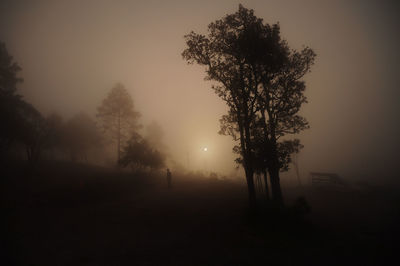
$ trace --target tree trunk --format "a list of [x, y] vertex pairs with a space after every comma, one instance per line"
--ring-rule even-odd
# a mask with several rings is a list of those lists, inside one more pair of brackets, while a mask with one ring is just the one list
[[244, 138], [245, 146], [246, 148], [244, 152], [245, 156], [244, 161], [246, 165], [245, 167], [246, 175], [246, 179], [248, 184], [250, 208], [256, 209], [256, 192], [254, 182], [254, 177], [253, 158], [251, 141], [250, 128], [250, 122], [247, 113], [247, 109], [246, 109], [244, 125], [244, 131], [245, 135]]
[[263, 172], [265, 187], [265, 191], [267, 200], [271, 199], [270, 198], [269, 190], [268, 181], [267, 171], [266, 168]]
[[273, 123], [272, 122], [271, 131], [271, 154], [272, 156], [271, 165], [268, 169], [270, 176], [271, 186], [272, 198], [279, 206], [283, 206], [284, 205], [282, 193], [280, 183], [280, 178], [279, 174], [280, 170], [280, 166], [279, 161], [277, 149], [277, 143], [275, 133], [275, 127]]
[[275, 165], [268, 168], [268, 172], [270, 173], [271, 189], [272, 195], [272, 199], [279, 205], [283, 205], [283, 198], [280, 183], [279, 170], [279, 166]]
[[[256, 194], [255, 190], [253, 177], [254, 171], [252, 167], [252, 165], [249, 159], [249, 153], [248, 151], [249, 147], [245, 141], [245, 137], [243, 125], [240, 120], [238, 121], [240, 136], [240, 144], [242, 152], [243, 160], [243, 166], [245, 171], [246, 179], [248, 190], [249, 201], [249, 205], [251, 209], [255, 209], [256, 205]], [[238, 114], [239, 118], [240, 114]]]
[[246, 181], [247, 181], [248, 191], [249, 201], [249, 205], [251, 209], [255, 209], [256, 207], [256, 193], [254, 183], [254, 178], [253, 180], [254, 173], [251, 167], [245, 167]]

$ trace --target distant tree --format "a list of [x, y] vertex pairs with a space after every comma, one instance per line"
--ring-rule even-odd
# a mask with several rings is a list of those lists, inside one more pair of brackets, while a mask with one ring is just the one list
[[18, 109], [18, 122], [17, 137], [20, 142], [24, 144], [27, 156], [28, 161], [32, 163], [36, 162], [40, 157], [42, 151], [46, 144], [48, 133], [48, 129], [46, 123], [46, 121], [40, 113], [30, 104], [23, 102]]
[[23, 82], [22, 78], [18, 77], [18, 74], [21, 69], [19, 65], [14, 61], [12, 56], [8, 52], [4, 43], [0, 41], [0, 122], [3, 128], [0, 132], [0, 157], [3, 157], [8, 150], [11, 144], [16, 141], [20, 120], [18, 109], [26, 103], [21, 98], [16, 92], [18, 83]]
[[6, 156], [10, 149], [13, 144], [18, 141], [18, 137], [21, 126], [20, 124], [22, 119], [21, 119], [19, 110], [25, 102], [17, 95], [0, 95], [0, 122], [2, 126], [2, 130], [0, 130], [0, 157]]
[[157, 150], [151, 147], [150, 143], [137, 134], [134, 134], [128, 142], [128, 143], [124, 149], [122, 157], [119, 163], [124, 167], [131, 166], [132, 169], [144, 169], [148, 168], [150, 169], [157, 170], [165, 166], [165, 156]]
[[151, 149], [151, 150], [148, 154], [147, 161], [147, 165], [150, 169], [154, 170], [158, 170], [164, 167], [165, 167], [165, 155], [155, 149]]
[[112, 89], [108, 95], [103, 101], [101, 105], [98, 109], [97, 117], [99, 118], [101, 125], [105, 132], [109, 134], [113, 140], [117, 141], [117, 162], [119, 162], [121, 158], [121, 148], [127, 140], [130, 135], [137, 130], [139, 126], [138, 121], [140, 114], [139, 112], [135, 111], [132, 98], [122, 84], [118, 83]]
[[1, 96], [6, 95], [15, 95], [17, 88], [17, 84], [23, 81], [23, 79], [17, 76], [18, 73], [21, 69], [19, 65], [14, 61], [12, 56], [8, 52], [4, 43], [0, 41], [0, 92]]
[[8, 54], [5, 44], [0, 41], [0, 121], [4, 130], [0, 130], [0, 140], [1, 158], [7, 153], [12, 143], [18, 143], [24, 145], [27, 157], [30, 162], [37, 161], [45, 144], [46, 128], [45, 118], [30, 104], [23, 100], [21, 96], [17, 94], [17, 85], [24, 80], [17, 75], [21, 69], [19, 65], [14, 61], [12, 56]]
[[79, 155], [87, 161], [87, 152], [92, 149], [101, 145], [101, 136], [95, 121], [85, 114], [81, 112], [74, 116], [66, 123], [63, 134], [64, 144], [68, 151], [70, 155], [72, 161], [76, 161]]
[[229, 108], [229, 114], [221, 119], [221, 132], [232, 136], [239, 141], [238, 152], [242, 157], [238, 159], [243, 165], [248, 186], [250, 205], [255, 206], [255, 193], [253, 176], [257, 162], [255, 157], [257, 153], [254, 141], [256, 132], [266, 146], [264, 152], [268, 158], [268, 170], [270, 174], [272, 195], [279, 204], [283, 202], [279, 179], [279, 172], [281, 165], [279, 161], [278, 138], [289, 133], [296, 133], [308, 127], [305, 119], [298, 115], [301, 104], [305, 102], [304, 92], [305, 86], [301, 79], [313, 63], [315, 55], [313, 51], [307, 47], [300, 52], [289, 49], [287, 42], [280, 38], [280, 28], [278, 24], [271, 25], [263, 23], [262, 19], [256, 17], [253, 10], [249, 10], [240, 5], [236, 13], [228, 15], [208, 26], [208, 36], [203, 35], [192, 32], [185, 36], [187, 47], [181, 55], [190, 63], [197, 63], [206, 67], [207, 79], [217, 82], [213, 87], [216, 94], [224, 100]]

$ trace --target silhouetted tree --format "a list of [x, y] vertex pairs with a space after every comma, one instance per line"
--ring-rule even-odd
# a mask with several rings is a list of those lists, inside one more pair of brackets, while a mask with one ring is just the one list
[[30, 104], [23, 102], [18, 109], [18, 115], [19, 119], [18, 126], [18, 140], [24, 144], [27, 156], [28, 161], [32, 163], [38, 160], [43, 149], [46, 143], [48, 130], [47, 129], [46, 121], [40, 113]]
[[2, 97], [4, 94], [11, 95], [15, 95], [17, 88], [17, 84], [23, 81], [23, 79], [17, 76], [18, 73], [21, 69], [19, 65], [14, 61], [12, 56], [8, 52], [4, 43], [0, 41], [0, 93]]
[[289, 170], [289, 166], [292, 161], [292, 159], [291, 155], [295, 153], [298, 153], [303, 147], [303, 145], [301, 144], [299, 139], [294, 139], [292, 140], [285, 140], [277, 143], [278, 160], [279, 164], [279, 169], [282, 171], [287, 171]]
[[12, 143], [19, 143], [24, 145], [27, 157], [30, 162], [36, 161], [39, 157], [45, 143], [46, 129], [46, 125], [45, 120], [39, 112], [30, 104], [23, 100], [21, 96], [17, 94], [17, 87], [18, 83], [23, 82], [22, 78], [18, 77], [18, 73], [21, 69], [19, 65], [13, 61], [13, 57], [9, 55], [4, 43], [0, 42], [0, 122], [3, 126], [3, 130], [0, 131], [0, 146], [2, 157], [7, 151]]
[[[265, 189], [267, 192], [267, 198], [268, 196], [269, 192], [267, 177], [267, 172], [269, 172], [273, 166], [274, 160], [275, 160], [274, 156], [277, 156], [279, 171], [289, 171], [289, 166], [292, 160], [290, 156], [294, 153], [298, 153], [303, 146], [298, 139], [289, 140], [285, 140], [277, 142], [276, 151], [277, 151], [276, 155], [273, 154], [273, 150], [272, 143], [268, 136], [264, 133], [262, 124], [265, 122], [262, 120], [257, 120], [254, 126], [251, 130], [253, 138], [254, 156], [255, 171], [259, 174], [263, 174], [264, 178], [265, 185]], [[273, 190], [274, 199], [280, 202], [280, 198], [276, 199], [276, 190]], [[270, 179], [272, 185], [273, 181], [270, 173]], [[278, 189], [280, 190], [280, 186]]]
[[165, 156], [155, 149], [151, 147], [150, 143], [137, 134], [133, 134], [126, 147], [124, 148], [122, 157], [121, 158], [120, 163], [123, 167], [130, 166], [134, 169], [151, 168], [149, 169], [157, 170], [165, 166]]
[[118, 83], [113, 87], [111, 91], [98, 108], [97, 118], [99, 118], [104, 131], [110, 134], [111, 138], [117, 142], [117, 162], [119, 162], [121, 158], [121, 148], [124, 144], [129, 136], [139, 127], [138, 120], [140, 116], [140, 113], [134, 110], [134, 106], [132, 98], [122, 84]]
[[268, 165], [271, 159], [270, 156], [270, 146], [268, 140], [265, 139], [257, 121], [252, 129], [252, 134], [253, 138], [252, 141], [254, 149], [254, 164], [255, 172], [259, 175], [263, 174], [264, 182], [264, 187], [267, 199], [270, 199], [267, 170], [268, 170]]
[[257, 111], [258, 78], [255, 65], [261, 56], [269, 61], [268, 67], [273, 71], [279, 64], [280, 58], [279, 41], [275, 37], [275, 28], [263, 24], [262, 19], [257, 18], [252, 11], [247, 9], [240, 5], [238, 12], [227, 16], [208, 25], [208, 37], [192, 32], [185, 36], [187, 47], [182, 56], [190, 63], [196, 63], [206, 66], [207, 79], [217, 81], [213, 88], [217, 94], [227, 103], [232, 121], [236, 121], [239, 134], [240, 147], [248, 186], [250, 205], [255, 206], [255, 193], [253, 176], [254, 172], [254, 157], [250, 129], [255, 119]]
[[213, 23], [208, 26], [208, 36], [203, 35], [192, 32], [185, 36], [187, 47], [181, 55], [190, 63], [197, 63], [206, 67], [207, 79], [212, 80], [218, 83], [212, 87], [218, 96], [224, 100], [230, 109], [230, 115], [233, 121], [236, 121], [239, 132], [239, 137], [241, 151], [248, 189], [250, 206], [255, 206], [256, 201], [253, 175], [254, 173], [251, 142], [250, 127], [256, 113], [255, 96], [252, 90], [250, 82], [250, 73], [245, 61], [245, 55], [242, 45], [247, 29], [257, 24], [262, 24], [260, 19], [256, 18], [251, 11], [244, 8], [240, 5], [239, 11]]
[[309, 128], [308, 122], [305, 118], [298, 114], [302, 105], [307, 102], [304, 92], [306, 87], [305, 82], [301, 80], [305, 74], [309, 72], [315, 58], [315, 54], [312, 49], [305, 47], [302, 51], [290, 50], [287, 46], [286, 42], [281, 42], [282, 49], [286, 51], [285, 59], [278, 69], [271, 74], [266, 62], [263, 59], [258, 65], [257, 72], [260, 77], [258, 80], [258, 95], [256, 103], [259, 111], [258, 115], [261, 119], [264, 132], [264, 137], [270, 148], [270, 159], [268, 169], [270, 174], [272, 194], [273, 198], [278, 202], [282, 202], [282, 196], [279, 173], [281, 169], [286, 170], [290, 161], [290, 155], [302, 147], [299, 140], [286, 140], [282, 142], [277, 141], [281, 138], [290, 134], [296, 134], [305, 129]]
[[19, 65], [13, 61], [13, 57], [8, 53], [4, 43], [0, 42], [0, 122], [3, 126], [3, 130], [0, 131], [0, 147], [2, 156], [7, 152], [11, 144], [22, 144], [25, 149], [28, 161], [33, 162], [39, 159], [40, 154], [46, 143], [46, 139], [48, 131], [48, 126], [45, 119], [35, 107], [23, 100], [21, 96], [17, 94], [17, 85], [24, 80], [17, 75], [21, 69]]
[[26, 103], [17, 95], [4, 95], [4, 94], [0, 96], [0, 122], [2, 125], [2, 130], [0, 130], [0, 157], [6, 156], [10, 149], [12, 145], [19, 141], [19, 136], [21, 128], [21, 124], [22, 118], [20, 117], [20, 113], [19, 109]]
[[17, 84], [23, 81], [22, 78], [18, 77], [18, 73], [21, 69], [19, 65], [14, 61], [12, 56], [8, 52], [4, 43], [0, 41], [0, 122], [2, 126], [2, 130], [0, 130], [0, 157], [3, 157], [7, 153], [10, 146], [14, 141], [15, 143], [18, 134], [20, 119], [18, 109], [25, 104], [25, 103], [20, 96], [16, 94]]
[[[302, 103], [306, 102], [303, 94], [305, 87], [304, 82], [300, 81], [301, 77], [307, 72], [314, 61], [315, 54], [310, 48], [305, 48], [300, 53], [289, 49], [286, 42], [280, 38], [280, 28], [278, 24], [270, 26], [255, 16], [253, 10], [248, 10], [239, 4], [239, 11], [213, 23], [208, 26], [208, 36], [203, 35], [192, 32], [185, 36], [187, 46], [182, 55], [190, 63], [197, 63], [206, 67], [207, 79], [218, 82], [212, 87], [215, 91], [227, 104], [229, 108], [229, 115], [222, 120], [225, 133], [231, 135], [232, 129], [237, 130], [241, 157], [245, 171], [251, 205], [255, 205], [255, 194], [253, 177], [255, 162], [254, 132], [254, 128], [261, 127], [265, 144], [268, 149], [269, 162], [268, 171], [270, 171], [272, 195], [277, 202], [282, 203], [282, 194], [280, 189], [279, 174], [280, 167], [277, 138], [288, 133], [296, 133], [308, 126], [304, 118], [296, 114]], [[235, 123], [235, 127], [227, 127], [225, 121]]]

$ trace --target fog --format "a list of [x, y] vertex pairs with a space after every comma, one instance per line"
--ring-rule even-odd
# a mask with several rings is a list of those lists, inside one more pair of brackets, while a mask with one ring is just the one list
[[[175, 162], [191, 170], [203, 169], [229, 175], [235, 174], [235, 156], [232, 152], [233, 143], [230, 137], [218, 135], [220, 117], [228, 111], [226, 105], [211, 89], [211, 83], [204, 80], [204, 69], [196, 65], [187, 65], [181, 54], [185, 48], [184, 35], [193, 30], [204, 34], [209, 23], [237, 10], [239, 1], [1, 1], [0, 6], [0, 38], [22, 68], [20, 75], [24, 80], [17, 91], [45, 115], [55, 112], [67, 118], [81, 111], [95, 117], [96, 109], [115, 83], [122, 82], [133, 98], [135, 107], [142, 115], [140, 123], [145, 126], [156, 120], [163, 128], [169, 153]], [[310, 128], [298, 135], [305, 147], [299, 154], [299, 165], [303, 182], [308, 182], [310, 171], [334, 172], [347, 179], [367, 179], [373, 182], [394, 181], [398, 174], [396, 163], [400, 146], [399, 101], [400, 37], [398, 33], [400, 7], [396, 1], [301, 1], [240, 1], [245, 7], [254, 9], [256, 15], [268, 23], [280, 22], [282, 35], [292, 48], [299, 49], [304, 45], [312, 47], [317, 55], [315, 64], [306, 78], [308, 103], [300, 111], [310, 121]]]
[[400, 65], [399, 4], [394, 1], [198, 1], [14, 0], [2, 0], [0, 4], [0, 202], [3, 217], [0, 232], [0, 260], [3, 265], [342, 265], [382, 265], [398, 259], [400, 231], [400, 182], [397, 166], [400, 144], [399, 103]]

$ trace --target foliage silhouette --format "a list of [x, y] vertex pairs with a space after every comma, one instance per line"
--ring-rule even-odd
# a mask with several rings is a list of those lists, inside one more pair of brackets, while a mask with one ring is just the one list
[[45, 120], [38, 110], [32, 105], [23, 100], [21, 96], [17, 94], [17, 85], [24, 80], [17, 75], [21, 69], [19, 65], [14, 61], [12, 56], [8, 54], [5, 44], [0, 41], [0, 121], [6, 130], [2, 130], [0, 134], [0, 151], [2, 159], [9, 155], [10, 148], [14, 145], [23, 145], [25, 150], [28, 161], [33, 162], [37, 161], [46, 142], [47, 126]]
[[149, 168], [150, 169], [157, 170], [165, 166], [165, 156], [157, 150], [151, 147], [150, 143], [137, 134], [133, 134], [125, 148], [123, 150], [122, 156], [120, 162], [120, 164], [124, 167], [130, 166], [132, 169], [137, 170]]
[[253, 177], [256, 165], [256, 149], [254, 141], [256, 133], [263, 138], [264, 152], [271, 180], [272, 198], [280, 204], [284, 204], [279, 179], [279, 170], [287, 164], [280, 162], [279, 158], [284, 157], [286, 162], [290, 162], [290, 151], [300, 147], [297, 141], [279, 144], [278, 139], [288, 134], [294, 134], [309, 127], [306, 120], [298, 114], [301, 105], [307, 101], [304, 95], [305, 83], [300, 80], [309, 70], [314, 61], [315, 54], [308, 46], [300, 52], [289, 49], [286, 41], [281, 39], [279, 24], [270, 25], [264, 24], [262, 19], [256, 17], [253, 10], [246, 9], [240, 4], [238, 11], [212, 23], [208, 27], [208, 36], [192, 32], [185, 36], [187, 48], [183, 51], [182, 56], [189, 64], [196, 63], [206, 67], [206, 79], [217, 82], [212, 87], [216, 94], [225, 101], [229, 108], [228, 115], [222, 116], [220, 133], [230, 135], [240, 144], [234, 150], [242, 157], [236, 161], [242, 163], [246, 174], [250, 204], [253, 208], [256, 203], [254, 183]]
[[12, 56], [8, 52], [4, 43], [0, 41], [0, 119], [1, 123], [6, 130], [0, 130], [0, 156], [3, 158], [9, 150], [11, 145], [17, 140], [21, 117], [19, 117], [18, 110], [24, 103], [21, 96], [17, 95], [16, 92], [18, 83], [23, 81], [18, 75], [18, 73], [21, 69], [19, 65], [14, 61]]
[[15, 95], [17, 88], [17, 84], [23, 81], [23, 79], [17, 76], [18, 72], [21, 71], [21, 67], [14, 61], [12, 56], [8, 52], [5, 43], [0, 41], [0, 74], [1, 72], [0, 79], [0, 92], [2, 96], [6, 94], [9, 95]]
[[32, 162], [36, 162], [38, 160], [45, 145], [47, 137], [46, 122], [40, 113], [31, 105], [27, 103], [25, 103], [20, 106], [19, 112], [19, 116], [21, 120], [19, 124], [19, 139], [25, 146], [28, 161]]

